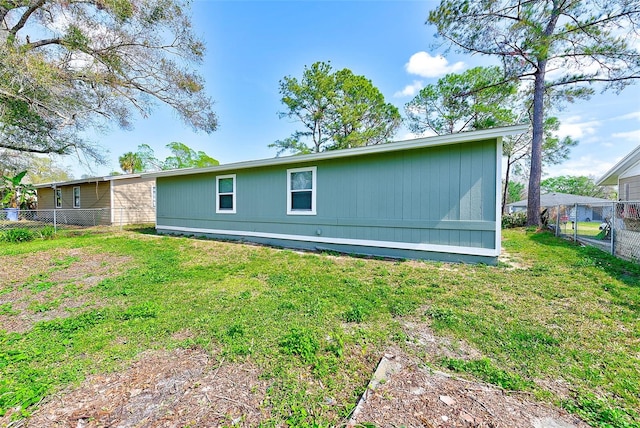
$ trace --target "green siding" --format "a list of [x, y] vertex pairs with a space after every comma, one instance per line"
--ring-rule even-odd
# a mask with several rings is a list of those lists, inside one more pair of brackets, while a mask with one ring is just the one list
[[[493, 140], [456, 144], [295, 164], [229, 171], [157, 178], [157, 225], [166, 227], [177, 226], [197, 229], [239, 231], [335, 238], [457, 246], [494, 249], [496, 233], [496, 175], [497, 143]], [[317, 216], [286, 216], [286, 169], [317, 166]], [[236, 173], [236, 214], [215, 214], [215, 176]]]

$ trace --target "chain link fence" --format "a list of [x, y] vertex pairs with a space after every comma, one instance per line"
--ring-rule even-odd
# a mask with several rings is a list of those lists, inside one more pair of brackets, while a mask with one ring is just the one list
[[589, 204], [559, 205], [552, 207], [544, 207], [543, 216], [548, 226], [555, 231], [556, 235], [572, 239], [583, 244], [597, 247], [618, 257], [631, 261], [640, 262], [640, 202], [634, 201], [620, 202]]
[[141, 216], [137, 215], [136, 210], [112, 209], [105, 208], [103, 209], [66, 209], [44, 210], [29, 210], [7, 209], [0, 210], [0, 233], [13, 229], [27, 229], [33, 232], [41, 231], [46, 228], [53, 228], [54, 233], [61, 230], [79, 229], [100, 226], [113, 226], [122, 228], [123, 225], [131, 223], [131, 220]]

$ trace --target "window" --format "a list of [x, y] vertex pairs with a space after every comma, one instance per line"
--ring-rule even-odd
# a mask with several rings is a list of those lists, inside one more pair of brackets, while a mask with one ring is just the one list
[[231, 175], [217, 176], [216, 179], [216, 213], [227, 213], [231, 214], [236, 213], [236, 174]]
[[76, 186], [78, 187], [73, 187], [73, 207], [76, 208], [80, 208], [80, 187]]
[[58, 188], [56, 188], [54, 192], [55, 206], [57, 208], [61, 208], [62, 206], [62, 189]]
[[287, 215], [316, 215], [316, 167], [309, 167], [305, 168], [287, 169]]

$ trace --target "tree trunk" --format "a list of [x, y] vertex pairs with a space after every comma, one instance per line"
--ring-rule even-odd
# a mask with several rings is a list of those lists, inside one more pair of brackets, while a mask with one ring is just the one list
[[546, 65], [546, 60], [541, 60], [538, 64], [538, 69], [535, 74], [533, 110], [531, 161], [528, 193], [527, 222], [527, 226], [541, 226], [540, 209], [540, 186], [542, 170], [542, 149], [543, 135], [545, 82], [544, 81]]
[[505, 180], [502, 198], [502, 215], [506, 215], [506, 205], [507, 201], [508, 189], [510, 177], [511, 159], [511, 155], [507, 155], [507, 159], [505, 176]]

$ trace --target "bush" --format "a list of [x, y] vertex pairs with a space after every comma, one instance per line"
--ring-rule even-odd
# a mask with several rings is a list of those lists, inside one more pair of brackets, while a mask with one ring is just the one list
[[527, 217], [526, 212], [518, 212], [502, 216], [502, 229], [521, 227], [525, 227], [527, 221]]
[[4, 232], [2, 236], [2, 240], [8, 242], [15, 242], [13, 243], [21, 242], [25, 242], [30, 241], [34, 239], [34, 235], [29, 229], [23, 228], [16, 228], [14, 229], [10, 229]]
[[55, 236], [56, 232], [54, 227], [50, 225], [48, 225], [39, 230], [39, 234], [41, 238], [46, 240], [49, 239], [53, 239]]

